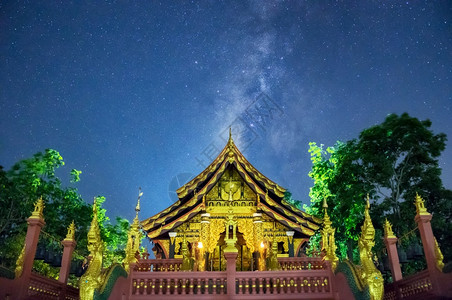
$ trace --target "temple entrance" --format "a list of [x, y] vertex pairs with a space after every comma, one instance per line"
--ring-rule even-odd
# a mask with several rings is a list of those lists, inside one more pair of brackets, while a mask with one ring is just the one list
[[[236, 262], [236, 271], [251, 271], [256, 269], [253, 263], [253, 254], [250, 252], [248, 247], [247, 247], [242, 233], [237, 232], [237, 240], [236, 247], [238, 251], [238, 256]], [[208, 262], [206, 266], [206, 270], [211, 271], [226, 271], [226, 261], [224, 255], [224, 248], [226, 248], [225, 237], [224, 231], [220, 236], [220, 238], [213, 252], [208, 259]]]

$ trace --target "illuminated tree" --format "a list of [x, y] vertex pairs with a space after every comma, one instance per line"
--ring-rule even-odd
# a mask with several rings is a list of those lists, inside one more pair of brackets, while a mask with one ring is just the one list
[[433, 223], [435, 233], [443, 247], [448, 247], [446, 243], [451, 231], [451, 191], [444, 189], [440, 176], [441, 172], [437, 159], [445, 148], [446, 136], [441, 133], [435, 135], [430, 129], [431, 124], [429, 120], [421, 121], [405, 113], [399, 116], [394, 114], [389, 115], [382, 124], [376, 125], [362, 131], [359, 137], [346, 143], [338, 143], [334, 146], [325, 150], [314, 143], [309, 144], [313, 165], [310, 175], [315, 182], [310, 194], [312, 203], [310, 211], [319, 216], [322, 199], [327, 196], [331, 218], [338, 231], [338, 240], [345, 239], [356, 240], [362, 216], [365, 194], [369, 193], [374, 202], [371, 207], [371, 214], [377, 230], [381, 229], [381, 225], [385, 216], [391, 221], [397, 235], [401, 236], [415, 227], [413, 219], [415, 212], [412, 202], [416, 191], [426, 199], [428, 210], [434, 214]]
[[[30, 215], [33, 209], [33, 203], [42, 196], [46, 204], [44, 213], [46, 224], [43, 230], [46, 234], [41, 235], [41, 239], [49, 246], [53, 243], [57, 245], [66, 235], [68, 226], [74, 219], [76, 226], [76, 239], [77, 243], [76, 256], [87, 256], [87, 232], [92, 216], [92, 206], [84, 201], [76, 188], [72, 186], [64, 187], [59, 179], [55, 174], [56, 170], [64, 165], [63, 159], [57, 150], [48, 149], [43, 153], [37, 153], [31, 158], [23, 160], [15, 164], [9, 171], [5, 171], [0, 166], [0, 206], [3, 211], [0, 215], [0, 257], [3, 265], [7, 267], [13, 267], [18, 254], [22, 248], [27, 226], [26, 220]], [[106, 246], [106, 265], [112, 262], [121, 261], [124, 255], [123, 247], [126, 243], [129, 224], [127, 220], [117, 217], [115, 225], [111, 224], [109, 219], [106, 215], [105, 209], [98, 209], [101, 230]], [[74, 169], [71, 172], [71, 183], [73, 184], [79, 181], [81, 172]], [[49, 268], [40, 263], [37, 267], [43, 270]], [[106, 198], [98, 197], [99, 207]]]

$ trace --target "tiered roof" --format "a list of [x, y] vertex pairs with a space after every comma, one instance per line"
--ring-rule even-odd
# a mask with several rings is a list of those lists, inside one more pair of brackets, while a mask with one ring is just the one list
[[298, 237], [309, 237], [315, 233], [322, 221], [298, 209], [287, 202], [284, 198], [286, 190], [266, 177], [250, 164], [236, 146], [233, 141], [231, 134], [228, 141], [224, 148], [213, 162], [202, 172], [197, 176], [177, 190], [178, 197], [178, 201], [161, 212], [141, 222], [143, 227], [151, 239], [157, 239], [166, 235], [167, 232], [172, 231], [179, 226], [188, 221], [205, 210], [205, 196], [221, 177], [228, 167], [231, 165], [236, 169], [242, 178], [257, 195], [257, 209], [286, 226], [293, 229]]

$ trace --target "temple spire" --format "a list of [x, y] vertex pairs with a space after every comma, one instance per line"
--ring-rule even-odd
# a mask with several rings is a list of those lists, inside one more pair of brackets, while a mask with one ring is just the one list
[[230, 126], [229, 131], [229, 135], [228, 144], [231, 145], [235, 142], [233, 140], [232, 137], [232, 130]]
[[141, 187], [139, 187], [139, 193], [136, 206], [135, 208], [136, 214], [136, 218], [138, 218], [138, 213], [140, 210], [140, 201], [141, 197], [143, 194], [142, 190], [141, 192]]

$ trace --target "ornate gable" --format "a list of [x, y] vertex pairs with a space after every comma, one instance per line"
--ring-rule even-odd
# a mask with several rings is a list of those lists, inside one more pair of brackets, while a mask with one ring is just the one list
[[237, 148], [230, 136], [227, 144], [217, 157], [204, 171], [177, 190], [179, 200], [165, 210], [142, 222], [143, 228], [151, 239], [168, 238], [168, 232], [173, 230], [203, 213], [209, 213], [220, 219], [225, 217], [231, 204], [234, 215], [240, 218], [251, 218], [254, 213], [264, 213], [268, 219], [282, 225], [288, 230], [295, 230], [296, 236], [305, 238], [310, 236], [319, 228], [320, 220], [292, 206], [284, 200], [284, 194], [286, 190], [266, 177], [250, 164]]

